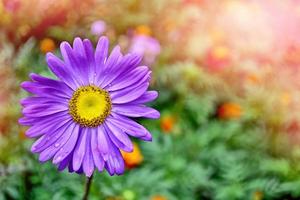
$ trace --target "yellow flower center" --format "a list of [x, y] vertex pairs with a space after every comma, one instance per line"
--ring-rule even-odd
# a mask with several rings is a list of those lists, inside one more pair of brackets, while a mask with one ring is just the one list
[[106, 118], [111, 112], [111, 100], [108, 92], [98, 87], [90, 85], [91, 86], [85, 86], [81, 87], [74, 92], [72, 97], [69, 103], [69, 112], [72, 117], [74, 121], [85, 127], [95, 127], [103, 123]]

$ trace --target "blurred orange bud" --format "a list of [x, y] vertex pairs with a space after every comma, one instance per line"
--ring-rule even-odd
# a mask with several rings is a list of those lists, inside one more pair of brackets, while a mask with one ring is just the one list
[[141, 25], [136, 28], [136, 33], [139, 35], [148, 35], [148, 36], [152, 34], [152, 32], [150, 28], [151, 27], [149, 27], [145, 25]]
[[152, 196], [151, 199], [152, 200], [169, 200], [167, 198], [161, 195], [154, 195], [156, 196]]
[[263, 193], [260, 191], [255, 191], [253, 194], [253, 198], [251, 199], [256, 200], [262, 200], [263, 198]]
[[240, 105], [236, 103], [232, 103], [228, 102], [230, 103], [225, 103], [221, 105], [218, 109], [217, 113], [219, 118], [224, 119], [235, 119], [240, 118], [242, 113], [242, 109]]
[[41, 52], [45, 53], [54, 51], [56, 47], [56, 46], [53, 40], [49, 38], [46, 38], [40, 41], [40, 48]]
[[164, 133], [169, 133], [173, 130], [175, 122], [176, 121], [174, 117], [170, 115], [165, 115], [167, 116], [163, 116], [161, 119], [160, 125], [161, 129]]
[[126, 167], [130, 169], [136, 167], [141, 164], [143, 160], [143, 156], [138, 145], [135, 143], [134, 142], [134, 147], [132, 152], [127, 152], [121, 151], [123, 158], [125, 162]]
[[223, 46], [215, 46], [208, 50], [205, 59], [205, 63], [210, 69], [214, 70], [218, 70], [223, 68], [229, 65], [230, 61], [230, 51], [227, 47]]

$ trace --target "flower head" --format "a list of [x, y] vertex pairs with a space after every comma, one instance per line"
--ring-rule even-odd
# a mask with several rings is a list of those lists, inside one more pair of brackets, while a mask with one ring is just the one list
[[175, 117], [174, 117], [171, 115], [165, 115], [167, 116], [163, 116], [161, 119], [161, 124], [160, 122], [161, 129], [163, 132], [167, 134], [171, 132], [174, 128], [175, 122], [176, 122]]
[[222, 119], [237, 119], [241, 117], [242, 113], [242, 109], [240, 105], [236, 103], [228, 102], [223, 104], [219, 107], [217, 113], [218, 111], [218, 117]]
[[50, 70], [59, 78], [55, 80], [35, 74], [30, 74], [31, 81], [21, 83], [22, 88], [34, 95], [21, 100], [24, 117], [18, 121], [23, 125], [30, 126], [25, 135], [31, 138], [40, 137], [32, 146], [31, 151], [39, 154], [39, 161], [44, 162], [50, 160], [62, 170], [68, 167], [70, 172], [84, 173], [90, 177], [96, 168], [101, 171], [105, 168], [111, 175], [124, 173], [124, 161], [120, 150], [127, 152], [133, 151], [133, 145], [129, 136], [148, 141], [152, 140], [151, 134], [142, 126], [131, 119], [136, 117], [159, 118], [159, 112], [142, 104], [155, 100], [159, 94], [155, 91], [147, 91], [151, 72], [147, 66], [138, 66], [141, 60], [140, 56], [133, 54], [121, 55], [120, 46], [116, 46], [108, 57], [108, 41], [107, 37], [100, 37], [95, 52], [91, 43], [88, 39], [83, 40], [76, 38], [73, 43], [73, 49], [66, 41], [60, 45], [63, 61], [51, 53], [46, 54], [46, 59]]
[[49, 38], [46, 38], [40, 41], [40, 48], [41, 52], [45, 53], [54, 51], [56, 46], [55, 45], [54, 41], [53, 40]]
[[133, 53], [138, 53], [136, 54], [144, 55], [143, 62], [150, 65], [151, 64], [155, 62], [157, 56], [160, 52], [161, 50], [160, 43], [154, 38], [150, 36], [142, 34], [143, 35], [139, 34], [140, 35], [135, 35], [132, 40], [132, 42], [129, 51]]
[[100, 20], [93, 22], [91, 25], [91, 33], [94, 35], [99, 36], [101, 35], [106, 31], [107, 27], [105, 22], [101, 20]]

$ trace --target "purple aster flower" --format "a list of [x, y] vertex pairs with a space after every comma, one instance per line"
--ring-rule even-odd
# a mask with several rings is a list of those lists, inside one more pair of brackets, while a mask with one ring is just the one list
[[106, 24], [105, 22], [101, 20], [96, 20], [98, 21], [93, 22], [91, 26], [91, 33], [94, 35], [99, 36], [103, 34], [106, 30]]
[[157, 55], [160, 53], [160, 45], [158, 41], [154, 38], [150, 36], [146, 35], [135, 35], [132, 40], [131, 47], [130, 45], [129, 52], [130, 52], [139, 54], [144, 56], [143, 61], [145, 64], [149, 65], [153, 63], [154, 63], [155, 60]]
[[73, 43], [73, 48], [65, 41], [60, 45], [63, 61], [51, 53], [46, 54], [46, 60], [51, 71], [57, 76], [58, 80], [52, 79], [35, 74], [30, 74], [31, 81], [22, 82], [21, 87], [34, 95], [21, 100], [24, 116], [19, 120], [20, 124], [31, 127], [25, 133], [30, 138], [39, 138], [32, 146], [31, 151], [39, 154], [40, 163], [51, 159], [60, 171], [68, 167], [70, 172], [84, 173], [90, 177], [96, 167], [100, 172], [105, 168], [111, 175], [124, 173], [124, 162], [120, 150], [131, 152], [134, 148], [129, 136], [135, 137], [147, 141], [151, 141], [152, 137], [149, 131], [131, 119], [136, 117], [159, 118], [159, 112], [142, 104], [155, 100], [159, 94], [155, 91], [147, 91], [151, 72], [147, 66], [138, 66], [141, 60], [140, 56], [133, 54], [121, 55], [120, 46], [116, 46], [108, 57], [109, 43], [107, 37], [100, 37], [95, 52], [91, 43], [88, 39], [83, 40], [76, 38]]

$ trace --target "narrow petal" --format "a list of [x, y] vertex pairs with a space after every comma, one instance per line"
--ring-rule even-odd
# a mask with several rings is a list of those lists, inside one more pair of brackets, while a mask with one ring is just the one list
[[86, 151], [85, 156], [84, 154], [83, 167], [83, 171], [85, 172], [86, 176], [90, 177], [93, 173], [94, 169], [94, 163], [91, 150], [91, 133], [90, 129], [87, 129], [86, 134], [87, 134]]
[[31, 150], [32, 152], [36, 153], [40, 152], [44, 150], [55, 143], [55, 147], [59, 148], [60, 146], [61, 148], [62, 144], [57, 142], [56, 142], [62, 135], [66, 131], [67, 127], [69, 127], [72, 122], [70, 121], [66, 123], [64, 122], [66, 121], [62, 121], [54, 125], [57, 125], [55, 126], [51, 126], [44, 135], [40, 138], [32, 145]]
[[97, 130], [98, 134], [96, 135], [98, 136], [97, 141], [98, 148], [104, 159], [105, 160], [107, 155], [110, 151], [109, 138], [105, 131], [103, 126], [99, 126]]
[[[69, 116], [64, 116], [66, 117], [59, 117], [56, 119], [52, 121], [47, 121], [43, 123], [38, 123], [29, 128], [25, 133], [26, 136], [31, 138], [40, 136], [41, 135], [45, 134], [54, 127], [58, 125], [57, 124], [61, 122], [66, 123], [71, 120]], [[55, 114], [54, 117], [56, 117]]]
[[158, 97], [158, 92], [156, 91], [148, 91], [146, 92], [141, 96], [135, 100], [130, 103], [134, 104], [141, 104], [150, 102], [154, 100]]
[[[82, 40], [78, 37], [76, 37], [73, 43], [73, 50], [68, 48], [67, 53], [68, 51], [69, 58], [72, 58], [72, 60], [74, 67], [77, 67], [77, 76], [80, 76], [80, 78], [85, 86], [89, 84], [89, 79], [88, 74], [89, 76], [90, 67], [88, 62], [84, 45]], [[73, 63], [75, 62], [76, 64]]]
[[118, 46], [116, 46], [112, 51], [110, 55], [104, 65], [104, 69], [103, 67], [102, 73], [98, 74], [97, 81], [98, 85], [104, 88], [105, 86], [108, 82], [110, 78], [113, 74], [114, 68], [117, 68], [119, 65], [120, 60], [121, 62], [122, 56], [122, 55], [120, 51], [120, 47]]
[[29, 75], [32, 80], [38, 82], [43, 85], [46, 86], [54, 88], [59, 88], [61, 92], [65, 93], [67, 96], [71, 96], [73, 92], [73, 90], [67, 85], [63, 82], [58, 80], [54, 80], [34, 73], [32, 73]]
[[96, 128], [92, 128], [94, 129], [91, 129], [91, 149], [93, 157], [93, 158], [95, 165], [99, 171], [102, 171], [104, 167], [104, 161], [99, 150], [97, 142], [98, 133]]
[[[65, 42], [62, 42], [60, 46], [61, 53], [67, 66], [69, 70], [68, 72], [72, 74], [76, 79], [77, 83], [82, 86], [88, 84], [86, 76], [86, 75], [88, 75], [83, 72], [85, 65], [80, 63], [79, 55], [75, 52], [73, 50], [69, 43]], [[81, 41], [78, 37], [76, 41], [77, 43], [79, 40]], [[75, 44], [75, 39], [74, 42]]]
[[67, 157], [58, 164], [58, 169], [59, 171], [63, 171], [69, 164], [72, 159], [72, 155], [74, 154], [70, 153]]
[[96, 66], [94, 54], [94, 51], [92, 43], [88, 39], [84, 39], [83, 42], [85, 52], [89, 69], [89, 73], [88, 77], [89, 79], [89, 83], [94, 83], [94, 81], [96, 73]]
[[[56, 153], [62, 149], [63, 150], [61, 146], [65, 145], [67, 141], [68, 141], [72, 134], [72, 131], [68, 131], [68, 128], [74, 123], [70, 123], [70, 124], [66, 129], [62, 135], [56, 142], [56, 143], [53, 144], [40, 153], [39, 160], [42, 162], [44, 162], [52, 158]], [[56, 144], [60, 144], [61, 145], [56, 145]]]
[[148, 141], [151, 141], [152, 139], [150, 132], [145, 128], [141, 125], [134, 121], [128, 118], [117, 114], [114, 114], [107, 119], [116, 126], [125, 131], [128, 135], [141, 139]]
[[[140, 57], [134, 54], [128, 54], [124, 56], [113, 69], [114, 70], [111, 70], [109, 74], [100, 74], [101, 78], [104, 78], [105, 76], [105, 80], [104, 81], [100, 81], [96, 82], [98, 83], [97, 85], [101, 86], [103, 88], [110, 85], [117, 77], [122, 75], [123, 74], [127, 74], [138, 66], [138, 64], [140, 61]], [[103, 79], [98, 79], [101, 80]]]
[[138, 81], [141, 82], [145, 81], [142, 79], [147, 79], [149, 75], [148, 73], [149, 71], [148, 67], [144, 66], [140, 66], [142, 67], [139, 67], [125, 75], [121, 78], [116, 78], [106, 89], [109, 91], [113, 91], [122, 89], [132, 85], [138, 82]]
[[23, 89], [33, 94], [35, 94], [39, 96], [42, 96], [52, 98], [57, 98], [68, 99], [70, 96], [61, 91], [57, 88], [49, 87], [44, 86], [39, 83], [35, 82], [26, 81], [22, 83], [21, 86]]
[[124, 89], [118, 91], [110, 92], [110, 94], [112, 101], [113, 104], [121, 104], [130, 102], [138, 98], [145, 93], [148, 87], [149, 87], [149, 83], [148, 82], [141, 84], [142, 85], [128, 87]]
[[104, 67], [104, 64], [106, 60], [108, 55], [109, 41], [107, 37], [102, 36], [99, 40], [96, 47], [95, 54], [96, 72], [96, 74], [100, 77]]
[[118, 148], [123, 150], [127, 152], [132, 152], [133, 150], [133, 145], [130, 139], [124, 131], [108, 121], [106, 121], [104, 126], [111, 140]]
[[117, 113], [123, 115], [130, 117], [143, 117], [147, 118], [156, 119], [160, 117], [160, 113], [156, 110], [152, 108], [144, 106], [145, 105], [113, 105], [112, 110], [112, 111]]
[[22, 113], [27, 117], [42, 117], [50, 115], [57, 113], [63, 112], [68, 110], [68, 107], [61, 105], [63, 106], [56, 105], [58, 106], [44, 107], [33, 106], [29, 106], [25, 108], [24, 108]]
[[73, 158], [73, 167], [74, 171], [76, 171], [80, 168], [83, 161], [84, 156], [86, 151], [86, 147], [87, 139], [86, 128], [82, 128], [81, 131], [80, 136], [78, 140], [77, 144], [74, 151]]
[[71, 70], [67, 69], [67, 68], [66, 64], [54, 55], [51, 53], [47, 53], [46, 56], [46, 60], [50, 69], [58, 78], [64, 82], [70, 87], [74, 90], [76, 90], [76, 87], [77, 89], [79, 85], [75, 79], [73, 78], [72, 73], [68, 72]]
[[105, 167], [111, 176], [115, 174], [120, 175], [124, 173], [124, 171], [125, 167], [123, 158], [120, 152], [116, 147], [112, 146], [112, 151], [110, 155], [108, 156], [108, 160], [106, 162]]
[[68, 129], [66, 129], [64, 134], [67, 134], [67, 132], [71, 132], [71, 135], [67, 142], [65, 143], [55, 155], [53, 159], [53, 163], [56, 164], [57, 164], [63, 160], [71, 153], [72, 153], [77, 141], [79, 132], [79, 125], [72, 123], [71, 126], [70, 125]]
[[39, 104], [43, 104], [52, 103], [68, 105], [68, 101], [64, 99], [54, 99], [45, 97], [41, 97], [29, 96], [31, 97], [27, 97], [20, 100], [20, 103], [23, 107], [31, 105]]

